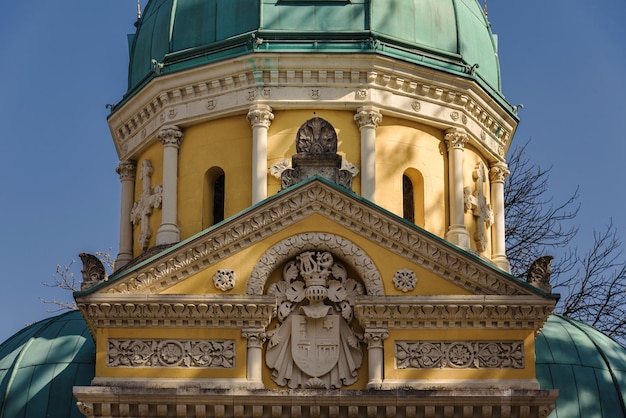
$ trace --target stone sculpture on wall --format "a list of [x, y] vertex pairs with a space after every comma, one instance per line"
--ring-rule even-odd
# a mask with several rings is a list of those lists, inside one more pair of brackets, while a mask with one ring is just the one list
[[277, 297], [279, 325], [268, 333], [269, 340], [266, 353], [266, 364], [273, 370], [272, 378], [278, 385], [293, 388], [323, 388], [328, 389], [351, 385], [357, 381], [357, 372], [362, 360], [361, 337], [350, 326], [353, 316], [353, 308], [356, 296], [365, 293], [362, 284], [348, 277], [346, 268], [335, 260], [330, 252], [305, 251], [285, 264], [282, 281], [270, 285], [268, 293]]
[[338, 139], [334, 127], [324, 119], [315, 117], [302, 124], [296, 135], [296, 154], [292, 156], [291, 168], [284, 169], [281, 174], [281, 188], [284, 189], [315, 175], [325, 178], [352, 191], [352, 173], [342, 168], [342, 157], [337, 152]]

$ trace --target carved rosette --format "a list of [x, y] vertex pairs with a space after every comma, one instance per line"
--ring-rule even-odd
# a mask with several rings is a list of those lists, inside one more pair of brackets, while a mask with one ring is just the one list
[[282, 281], [269, 285], [268, 294], [276, 296], [278, 305], [278, 326], [267, 333], [269, 340], [265, 357], [267, 366], [273, 370], [272, 379], [280, 386], [311, 388], [338, 388], [356, 383], [357, 371], [362, 362], [361, 337], [350, 327], [353, 317], [353, 309], [357, 296], [364, 293], [363, 285], [348, 276], [346, 268], [342, 264], [335, 262], [331, 252], [305, 251], [285, 264]]
[[130, 160], [122, 160], [119, 164], [115, 171], [119, 176], [121, 181], [129, 180], [134, 181], [136, 176], [136, 172], [137, 162]]
[[507, 167], [506, 163], [497, 163], [492, 165], [489, 171], [489, 177], [491, 183], [504, 183], [510, 172]]
[[364, 128], [375, 128], [379, 125], [383, 118], [382, 114], [378, 111], [369, 109], [367, 110], [364, 109], [359, 111], [355, 114], [354, 118], [360, 130]]
[[524, 341], [456, 341], [452, 342], [422, 341], [400, 341], [395, 343], [396, 368], [401, 369], [426, 369], [443, 368], [466, 369], [524, 369]]
[[230, 269], [218, 269], [213, 277], [213, 281], [216, 288], [223, 291], [227, 291], [233, 289], [236, 283], [236, 275], [234, 270]]
[[157, 136], [158, 140], [162, 143], [164, 147], [170, 146], [172, 147], [179, 148], [183, 137], [183, 133], [179, 127], [174, 125], [165, 125], [159, 132]]
[[449, 151], [453, 149], [463, 149], [466, 143], [468, 142], [469, 138], [467, 133], [456, 129], [450, 129], [445, 132], [444, 139]]
[[394, 275], [393, 280], [394, 285], [396, 289], [401, 291], [405, 293], [414, 290], [416, 286], [417, 282], [417, 278], [415, 272], [411, 270], [405, 268], [397, 271]]

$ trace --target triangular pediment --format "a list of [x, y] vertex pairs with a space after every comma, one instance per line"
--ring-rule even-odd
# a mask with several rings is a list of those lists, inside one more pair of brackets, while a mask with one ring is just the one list
[[[155, 294], [164, 293], [193, 276], [253, 247], [258, 258], [250, 274], [245, 293], [260, 295], [271, 270], [293, 253], [307, 249], [331, 246], [345, 257], [363, 259], [352, 263], [364, 281], [368, 296], [384, 295], [384, 286], [371, 254], [363, 250], [362, 242], [369, 242], [369, 252], [380, 251], [395, 255], [422, 272], [438, 278], [459, 289], [459, 294], [478, 295], [534, 296], [544, 298], [543, 293], [507, 274], [488, 262], [437, 237], [358, 196], [320, 178], [312, 178], [278, 194], [208, 230], [165, 250], [131, 269], [115, 275], [108, 281], [77, 295], [79, 297], [96, 294]], [[325, 220], [328, 226], [325, 232], [313, 230], [303, 222], [314, 217]]]

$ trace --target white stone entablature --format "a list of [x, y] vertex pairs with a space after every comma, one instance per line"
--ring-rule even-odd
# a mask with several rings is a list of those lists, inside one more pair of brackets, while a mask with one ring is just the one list
[[183, 127], [200, 122], [237, 114], [245, 115], [253, 104], [265, 104], [275, 110], [296, 109], [349, 109], [354, 111], [363, 106], [375, 106], [384, 114], [422, 123], [442, 129], [457, 127], [465, 129], [469, 133], [471, 143], [483, 150], [487, 159], [492, 162], [503, 161], [517, 126], [516, 118], [472, 80], [437, 72], [431, 69], [375, 55], [285, 54], [263, 54], [241, 57], [156, 78], [122, 105], [109, 117], [108, 121], [120, 159], [133, 159], [157, 139], [157, 134], [164, 125], [177, 125]]

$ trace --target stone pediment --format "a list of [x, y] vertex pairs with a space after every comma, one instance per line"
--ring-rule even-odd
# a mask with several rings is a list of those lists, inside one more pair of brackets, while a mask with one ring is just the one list
[[[268, 245], [266, 253], [257, 263], [248, 282], [246, 294], [262, 295], [265, 281], [275, 265], [290, 256], [279, 254], [301, 251], [303, 245], [314, 249], [324, 241], [333, 241], [322, 246], [327, 249], [332, 245], [344, 253], [359, 251], [358, 246], [348, 240], [342, 242], [337, 236], [306, 238], [308, 232], [299, 235], [310, 244], [294, 243], [291, 249], [270, 248], [266, 239], [289, 228], [310, 216], [318, 214], [356, 235], [377, 245], [438, 276], [473, 295], [541, 296], [545, 294], [507, 274], [485, 261], [441, 239], [365, 200], [360, 197], [322, 179], [314, 177], [270, 198], [219, 225], [168, 249], [130, 270], [119, 273], [107, 281], [76, 295], [79, 300], [88, 299], [94, 294], [151, 294], [160, 293], [224, 259], [258, 244]], [[372, 260], [352, 263], [364, 280], [368, 295], [383, 295], [383, 287], [376, 272], [366, 265]]]

